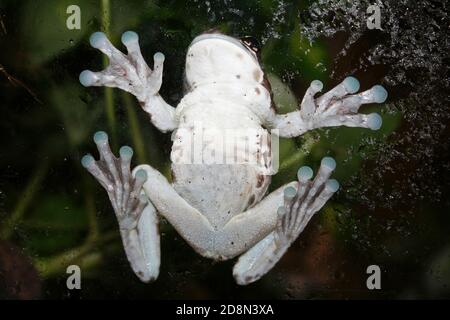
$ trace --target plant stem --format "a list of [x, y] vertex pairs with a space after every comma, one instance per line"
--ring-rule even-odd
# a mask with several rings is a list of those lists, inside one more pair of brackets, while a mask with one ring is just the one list
[[[118, 234], [117, 232], [110, 232], [97, 239], [87, 239], [85, 243], [78, 247], [70, 249], [60, 254], [50, 257], [36, 259], [34, 264], [38, 270], [39, 273], [42, 277], [47, 278], [64, 272], [69, 265], [74, 264], [81, 265], [84, 261], [83, 259], [94, 253], [94, 249], [98, 250], [101, 246], [106, 244], [117, 238]], [[96, 263], [100, 262], [102, 259], [95, 259]], [[95, 266], [96, 264], [89, 263], [91, 267]]]
[[141, 164], [148, 163], [143, 140], [141, 132], [139, 123], [136, 112], [135, 107], [129, 94], [125, 92], [122, 92], [122, 97], [126, 110], [130, 127], [131, 135], [133, 146], [136, 151], [137, 160]]
[[283, 171], [289, 168], [294, 165], [299, 164], [305, 157], [312, 148], [316, 142], [314, 138], [309, 134], [304, 135], [304, 142], [301, 148], [290, 156], [282, 161], [279, 168], [279, 172]]
[[[114, 108], [114, 97], [112, 88], [105, 87], [104, 91], [105, 103], [105, 108], [108, 124], [110, 128], [111, 132], [111, 139], [113, 148], [116, 147], [116, 122]], [[111, 15], [110, 8], [110, 0], [101, 0], [101, 12], [102, 10], [101, 19], [102, 29], [108, 38], [110, 37], [110, 19]], [[104, 54], [103, 59], [103, 65], [105, 69], [108, 66], [109, 62], [107, 57]]]
[[31, 202], [35, 195], [38, 191], [40, 186], [48, 171], [49, 163], [48, 159], [46, 159], [41, 161], [37, 168], [35, 170], [25, 189], [20, 196], [15, 208], [12, 213], [7, 219], [4, 223], [1, 229], [0, 236], [1, 239], [8, 239], [13, 234], [16, 224], [20, 221]]

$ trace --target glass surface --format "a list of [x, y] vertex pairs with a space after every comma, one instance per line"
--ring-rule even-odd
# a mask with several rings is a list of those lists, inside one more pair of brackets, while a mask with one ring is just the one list
[[[0, 298], [13, 299], [62, 298], [190, 298], [275, 298], [279, 299], [382, 298], [450, 298], [449, 117], [449, 72], [448, 5], [443, 1], [383, 1], [381, 8], [381, 30], [368, 28], [366, 11], [372, 1], [283, 1], [279, 0], [219, 1], [90, 1], [86, 0], [4, 1], [0, 2], [0, 126], [1, 130], [0, 175]], [[97, 155], [92, 138], [95, 131], [104, 130], [110, 134], [113, 150], [117, 153], [120, 146], [129, 145], [136, 149], [133, 164], [148, 163], [170, 178], [170, 134], [162, 134], [152, 125], [134, 97], [116, 89], [84, 88], [77, 79], [83, 69], [100, 70], [107, 64], [101, 53], [89, 46], [89, 35], [98, 30], [106, 32], [113, 43], [124, 51], [119, 39], [124, 31], [133, 30], [138, 33], [144, 57], [150, 62], [154, 53], [161, 50], [166, 57], [161, 95], [174, 106], [182, 99], [183, 71], [187, 47], [195, 36], [212, 27], [235, 37], [252, 36], [260, 42], [262, 63], [271, 83], [279, 114], [295, 110], [311, 80], [320, 79], [326, 92], [351, 74], [360, 80], [362, 91], [380, 83], [388, 89], [389, 97], [385, 103], [362, 106], [362, 113], [379, 112], [383, 118], [383, 127], [377, 131], [343, 127], [314, 130], [298, 138], [280, 140], [280, 172], [274, 177], [269, 191], [295, 179], [299, 166], [309, 165], [316, 171], [323, 156], [333, 156], [338, 165], [334, 175], [342, 187], [315, 217], [273, 270], [254, 284], [239, 287], [231, 276], [234, 260], [217, 263], [197, 255], [165, 220], [160, 223], [162, 264], [159, 278], [151, 284], [142, 284], [133, 273], [124, 254], [117, 223], [106, 193], [79, 163], [87, 151]], [[69, 290], [66, 286], [68, 265], [80, 265], [82, 272], [81, 290]], [[366, 268], [377, 264], [381, 269], [382, 290], [368, 290]], [[68, 6], [74, 4], [81, 8], [81, 30], [69, 30], [66, 25]]]

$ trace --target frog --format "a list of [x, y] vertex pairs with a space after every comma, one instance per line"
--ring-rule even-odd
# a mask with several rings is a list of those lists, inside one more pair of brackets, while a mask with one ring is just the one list
[[[217, 262], [237, 258], [232, 273], [237, 285], [247, 285], [258, 280], [272, 270], [309, 223], [339, 188], [339, 183], [331, 177], [337, 162], [331, 157], [323, 157], [315, 177], [311, 166], [301, 166], [294, 180], [267, 194], [274, 171], [269, 170], [273, 154], [271, 139], [250, 139], [241, 129], [253, 129], [251, 134], [294, 138], [316, 128], [343, 126], [379, 130], [383, 121], [379, 113], [363, 114], [357, 112], [362, 104], [384, 103], [387, 97], [387, 90], [379, 84], [359, 93], [360, 83], [354, 76], [348, 76], [326, 93], [317, 96], [323, 89], [323, 83], [317, 79], [311, 82], [296, 110], [278, 115], [270, 84], [262, 66], [259, 48], [247, 37], [241, 38], [230, 36], [216, 30], [202, 33], [193, 39], [186, 52], [183, 98], [174, 108], [160, 95], [165, 57], [161, 52], [154, 53], [152, 69], [148, 66], [141, 52], [138, 33], [129, 30], [122, 34], [121, 41], [127, 50], [127, 55], [116, 48], [102, 31], [93, 33], [89, 39], [91, 46], [99, 50], [109, 58], [109, 66], [102, 71], [83, 70], [78, 78], [83, 86], [119, 88], [135, 96], [152, 123], [160, 132], [172, 134], [171, 165], [172, 181], [149, 164], [142, 164], [130, 169], [133, 150], [130, 146], [121, 146], [118, 157], [112, 153], [107, 132], [97, 131], [92, 137], [101, 157], [97, 161], [90, 153], [81, 158], [81, 163], [106, 191], [117, 219], [124, 250], [133, 271], [140, 280], [147, 283], [157, 279], [160, 271], [161, 257], [159, 223], [164, 218], [199, 255]], [[238, 136], [236, 148], [245, 149], [248, 157], [238, 154], [239, 161], [228, 163], [195, 161], [185, 156], [192, 147], [192, 135], [201, 127], [215, 130], [208, 140], [200, 142], [200, 149], [222, 155], [219, 140], [234, 132]], [[257, 163], [248, 159], [263, 159]]]

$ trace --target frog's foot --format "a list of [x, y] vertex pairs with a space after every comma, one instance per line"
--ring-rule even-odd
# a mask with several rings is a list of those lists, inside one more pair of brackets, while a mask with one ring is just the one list
[[373, 130], [377, 130], [381, 127], [382, 121], [381, 117], [376, 113], [366, 115], [357, 113], [361, 104], [380, 103], [385, 101], [387, 97], [387, 92], [381, 85], [375, 85], [370, 89], [358, 94], [354, 94], [359, 90], [360, 85], [358, 80], [353, 77], [347, 77], [344, 81], [328, 92], [314, 100], [314, 95], [323, 89], [323, 84], [318, 80], [313, 81], [307, 91], [302, 101], [300, 113], [303, 120], [309, 127], [315, 128], [344, 125], [351, 127], [358, 127], [369, 128]]
[[290, 245], [298, 237], [314, 214], [318, 212], [328, 200], [339, 188], [339, 183], [334, 179], [328, 179], [335, 168], [336, 164], [333, 158], [329, 157], [322, 158], [321, 165], [315, 179], [312, 181], [313, 172], [311, 168], [307, 166], [301, 167], [298, 172], [298, 178], [299, 182], [297, 190], [293, 187], [289, 187], [285, 189], [284, 194], [285, 204], [278, 209], [279, 218], [276, 230], [276, 237], [278, 242]]
[[387, 97], [387, 91], [380, 85], [375, 85], [370, 89], [360, 93], [356, 94], [360, 86], [359, 81], [355, 78], [350, 76], [334, 88], [318, 98], [313, 97], [324, 88], [321, 81], [317, 80], [312, 81], [302, 101], [300, 111], [281, 115], [276, 120], [276, 127], [280, 129], [280, 135], [288, 137], [297, 136], [309, 130], [322, 127], [343, 126], [369, 128], [373, 130], [377, 130], [381, 127], [382, 121], [380, 115], [376, 113], [366, 114], [361, 114], [357, 112], [362, 104], [383, 103]]
[[258, 243], [240, 258], [233, 269], [234, 276], [238, 284], [244, 285], [256, 281], [272, 269], [275, 264], [279, 261], [289, 247], [298, 237], [314, 214], [319, 211], [332, 195], [338, 190], [339, 186], [337, 181], [329, 178], [335, 167], [335, 161], [331, 158], [327, 157], [322, 160], [320, 168], [315, 179], [311, 181], [313, 173], [312, 169], [306, 166], [299, 169], [298, 174], [298, 188], [290, 186], [284, 190], [284, 205], [278, 208], [278, 219], [276, 229]]
[[154, 66], [153, 71], [149, 68], [141, 53], [138, 40], [138, 35], [132, 31], [128, 31], [122, 34], [121, 40], [128, 50], [128, 55], [124, 54], [113, 46], [104, 33], [100, 32], [96, 32], [91, 35], [90, 40], [91, 46], [98, 49], [108, 57], [110, 61], [110, 65], [105, 70], [98, 72], [93, 72], [87, 69], [81, 73], [79, 79], [84, 86], [98, 86], [117, 87], [130, 93], [136, 96], [140, 102], [144, 103], [148, 100], [148, 95], [155, 95], [158, 93], [162, 83], [162, 79], [164, 56], [161, 52], [154, 55]]
[[96, 162], [91, 155], [87, 155], [82, 158], [82, 164], [97, 180], [107, 192], [118, 221], [123, 242], [128, 259], [133, 269], [140, 279], [147, 282], [156, 278], [159, 271], [159, 236], [157, 228], [158, 222], [155, 209], [143, 192], [142, 187], [147, 178], [145, 170], [139, 170], [132, 176], [130, 166], [133, 150], [127, 146], [123, 146], [120, 150], [120, 157], [116, 158], [111, 151], [108, 142], [108, 135], [104, 132], [100, 131], [94, 134], [94, 140], [100, 154], [100, 160]]
[[107, 192], [113, 208], [119, 221], [120, 229], [132, 229], [136, 226], [138, 218], [147, 203], [145, 195], [141, 193], [143, 185], [147, 178], [145, 170], [137, 172], [135, 177], [132, 177], [130, 169], [130, 162], [134, 151], [128, 146], [123, 146], [120, 150], [120, 158], [116, 158], [111, 151], [108, 142], [108, 137], [105, 132], [101, 131], [94, 134], [94, 139], [100, 154], [100, 160], [96, 162], [91, 155], [87, 155], [82, 158], [82, 164], [98, 181], [103, 186]]

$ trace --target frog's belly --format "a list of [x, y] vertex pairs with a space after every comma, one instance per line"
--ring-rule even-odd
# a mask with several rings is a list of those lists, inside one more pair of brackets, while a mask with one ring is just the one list
[[[171, 155], [174, 188], [188, 203], [198, 210], [218, 229], [233, 217], [260, 201], [269, 186], [272, 163], [271, 150], [271, 137], [267, 130], [263, 129], [258, 118], [247, 106], [236, 103], [231, 99], [227, 100], [220, 99], [210, 94], [202, 94], [197, 90], [184, 98], [177, 108], [179, 120], [179, 126], [172, 136], [173, 143]], [[201, 96], [191, 101], [196, 94]]]
[[211, 165], [181, 164], [172, 164], [173, 184], [177, 192], [191, 205], [202, 213], [210, 222], [215, 228], [219, 229], [229, 221], [234, 216], [244, 211], [261, 200], [264, 195], [271, 180], [271, 176], [261, 174], [260, 171], [253, 166], [244, 164], [224, 165], [217, 164]]

